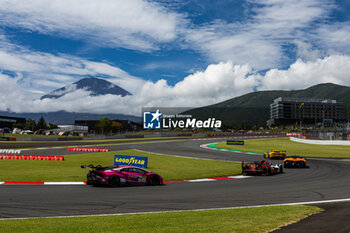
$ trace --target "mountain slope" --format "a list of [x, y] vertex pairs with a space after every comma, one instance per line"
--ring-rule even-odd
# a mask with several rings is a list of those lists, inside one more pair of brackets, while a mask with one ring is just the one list
[[50, 98], [59, 98], [69, 93], [73, 92], [77, 90], [83, 90], [90, 91], [92, 96], [111, 94], [114, 95], [119, 95], [123, 96], [130, 95], [132, 94], [122, 88], [103, 79], [95, 78], [84, 78], [72, 84], [70, 84], [66, 86], [55, 90], [48, 94], [41, 97], [41, 99]]
[[270, 116], [270, 105], [275, 98], [282, 97], [313, 98], [316, 99], [334, 99], [345, 104], [347, 119], [350, 119], [350, 87], [337, 85], [330, 83], [326, 83], [324, 84], [319, 84], [302, 90], [288, 91], [262, 91], [250, 93], [234, 98], [225, 101], [220, 103], [200, 108], [190, 110], [186, 112], [200, 118], [205, 118], [209, 116], [213, 116], [224, 121], [228, 125], [236, 125], [240, 124], [251, 125], [265, 125]]
[[117, 114], [102, 114], [80, 113], [75, 113], [62, 111], [45, 113], [12, 113], [8, 112], [0, 111], [0, 115], [7, 116], [18, 117], [22, 117], [27, 119], [29, 118], [33, 119], [37, 121], [43, 116], [45, 120], [48, 124], [49, 123], [60, 125], [67, 125], [74, 124], [76, 119], [77, 120], [99, 120], [104, 117], [107, 117], [112, 120], [118, 119], [119, 120], [128, 120], [136, 122], [140, 122], [141, 121], [141, 117], [129, 115]]

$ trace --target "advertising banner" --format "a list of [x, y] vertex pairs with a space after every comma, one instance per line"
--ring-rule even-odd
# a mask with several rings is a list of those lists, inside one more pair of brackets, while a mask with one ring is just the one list
[[147, 168], [148, 158], [146, 157], [137, 156], [123, 155], [115, 155], [114, 161], [114, 165], [129, 166], [134, 166], [142, 168]]
[[244, 141], [231, 140], [227, 140], [227, 145], [244, 145]]

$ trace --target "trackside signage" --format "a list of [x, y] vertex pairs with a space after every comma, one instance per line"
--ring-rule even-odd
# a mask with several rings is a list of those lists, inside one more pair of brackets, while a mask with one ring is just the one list
[[115, 155], [114, 161], [114, 165], [129, 166], [134, 166], [142, 168], [147, 168], [148, 161], [148, 157], [135, 156], [123, 155]]
[[195, 129], [208, 128], [221, 128], [222, 124], [222, 121], [214, 118], [208, 118], [204, 120], [193, 117], [189, 114], [166, 114], [161, 112], [159, 108], [155, 111], [143, 111], [143, 129], [174, 129], [178, 128], [183, 129], [192, 129], [197, 128]]
[[234, 140], [227, 140], [227, 143], [225, 144], [230, 145], [244, 145], [244, 141]]

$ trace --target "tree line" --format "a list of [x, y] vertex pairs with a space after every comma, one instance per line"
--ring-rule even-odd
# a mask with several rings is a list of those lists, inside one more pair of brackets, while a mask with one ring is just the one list
[[53, 129], [57, 128], [57, 125], [49, 123], [50, 124], [47, 124], [44, 118], [45, 117], [41, 117], [37, 123], [34, 119], [28, 118], [28, 119], [25, 124], [19, 123], [15, 123], [13, 126], [13, 128], [17, 128], [25, 130], [30, 130], [34, 132], [34, 131], [38, 130], [42, 130]]

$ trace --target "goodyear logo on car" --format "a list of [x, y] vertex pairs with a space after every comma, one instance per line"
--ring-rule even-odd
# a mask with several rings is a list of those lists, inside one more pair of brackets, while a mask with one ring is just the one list
[[137, 156], [121, 155], [115, 155], [114, 161], [114, 165], [129, 166], [127, 165], [134, 166], [143, 168], [147, 168], [148, 158], [146, 157]]
[[227, 145], [244, 145], [244, 141], [231, 140], [227, 140]]

